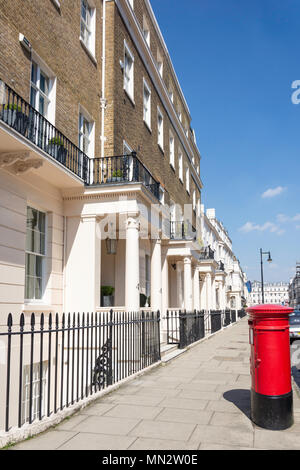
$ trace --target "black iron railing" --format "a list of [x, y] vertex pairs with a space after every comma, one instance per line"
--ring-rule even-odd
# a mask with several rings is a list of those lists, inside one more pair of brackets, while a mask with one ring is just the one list
[[2, 103], [0, 111], [0, 119], [6, 124], [57, 161], [76, 175], [86, 181], [88, 173], [89, 160], [88, 156], [84, 153], [66, 137], [41, 114], [22, 98], [13, 90], [9, 86], [5, 84], [4, 89], [4, 95], [1, 100]]
[[224, 326], [226, 326], [230, 325], [231, 321], [231, 311], [229, 310], [225, 310], [224, 322]]
[[236, 322], [237, 318], [237, 314], [236, 310], [232, 310], [230, 311], [231, 315], [231, 323], [232, 323]]
[[204, 338], [205, 334], [204, 321], [204, 312], [195, 311], [193, 312], [188, 312], [184, 311], [179, 313], [180, 331], [180, 339], [179, 348], [182, 349], [191, 344]]
[[160, 185], [152, 176], [145, 166], [139, 160], [136, 153], [133, 152], [128, 155], [115, 156], [100, 158], [90, 159], [90, 168], [88, 184], [92, 185], [113, 184], [129, 182], [139, 182], [144, 184], [153, 194], [159, 200], [159, 191]]
[[195, 239], [196, 235], [196, 233], [192, 226], [190, 222], [176, 221], [170, 221], [170, 239], [175, 240], [188, 240]]
[[179, 321], [179, 312], [181, 311], [177, 310], [179, 311], [167, 311], [166, 317], [167, 323], [167, 344], [179, 344], [180, 342], [180, 337], [179, 330], [180, 332]]
[[215, 251], [210, 248], [210, 246], [209, 246], [205, 248], [204, 248], [202, 252], [200, 254], [200, 259], [203, 260], [214, 260], [215, 256]]
[[244, 318], [247, 314], [245, 310], [246, 309], [240, 309], [239, 311], [238, 309], [237, 315], [238, 313], [238, 318]]
[[0, 334], [2, 358], [6, 357], [6, 362], [1, 365], [1, 398], [0, 403], [3, 407], [0, 413], [0, 430], [9, 431], [12, 426], [21, 427], [25, 424], [48, 417], [137, 372], [160, 360], [160, 312], [147, 312], [129, 313], [112, 311], [108, 313], [101, 312], [92, 314], [54, 316], [50, 314], [47, 318], [42, 314], [38, 316], [33, 315], [26, 321], [23, 313], [15, 324], [12, 315], [8, 315], [7, 328], [2, 327]]
[[29, 141], [76, 175], [81, 178], [86, 185], [97, 185], [136, 182], [143, 183], [152, 193], [159, 201], [160, 195], [160, 184], [153, 178], [151, 174], [138, 158], [136, 152], [133, 152], [129, 155], [125, 155], [100, 158], [90, 158], [73, 143], [32, 106], [6, 84], [0, 81], [1, 86], [0, 91], [1, 102], [0, 109], [0, 119], [8, 126], [16, 131]]
[[216, 331], [221, 330], [222, 326], [222, 313], [223, 312], [215, 310], [217, 311], [212, 311], [210, 312], [211, 328], [211, 333], [215, 333]]
[[166, 315], [167, 325], [167, 344], [178, 344], [178, 348], [183, 348], [203, 338], [205, 335], [214, 333], [226, 326], [237, 321], [237, 314], [240, 319], [245, 315], [244, 310], [237, 311], [235, 310], [219, 310], [197, 311], [189, 312], [178, 310], [169, 310]]

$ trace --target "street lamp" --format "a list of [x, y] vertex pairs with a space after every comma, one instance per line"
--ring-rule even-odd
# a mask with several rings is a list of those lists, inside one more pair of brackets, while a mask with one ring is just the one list
[[263, 252], [261, 248], [260, 250], [260, 254], [261, 266], [261, 280], [262, 298], [262, 304], [264, 304], [264, 289], [263, 272], [263, 255], [268, 255], [268, 259], [267, 260], [270, 264], [272, 261], [272, 260], [270, 252]]

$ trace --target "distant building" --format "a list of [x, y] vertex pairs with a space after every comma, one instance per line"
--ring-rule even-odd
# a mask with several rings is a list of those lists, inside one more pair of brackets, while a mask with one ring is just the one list
[[[289, 302], [289, 283], [285, 282], [276, 282], [272, 283], [264, 283], [264, 304], [285, 304]], [[261, 282], [257, 281], [252, 281], [252, 291], [249, 296], [250, 301], [250, 305], [262, 304], [262, 295]]]
[[297, 262], [296, 269], [296, 274], [294, 278], [290, 281], [289, 290], [289, 303], [291, 307], [296, 308], [300, 308], [300, 262]]

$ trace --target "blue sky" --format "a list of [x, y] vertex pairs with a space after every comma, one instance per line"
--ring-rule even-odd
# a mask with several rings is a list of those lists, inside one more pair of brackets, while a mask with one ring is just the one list
[[265, 281], [287, 281], [294, 275], [296, 262], [300, 257], [300, 104], [292, 104], [292, 83], [300, 78], [299, 34], [300, 28], [300, 4], [299, 0], [175, 0], [150, 0], [163, 34], [173, 63], [192, 115], [192, 126], [196, 132], [198, 146], [202, 155], [201, 174], [204, 185], [202, 200], [206, 207], [215, 207], [217, 216], [225, 225], [233, 242], [234, 250], [250, 280], [260, 279], [259, 249], [272, 252], [273, 264], [265, 263]]

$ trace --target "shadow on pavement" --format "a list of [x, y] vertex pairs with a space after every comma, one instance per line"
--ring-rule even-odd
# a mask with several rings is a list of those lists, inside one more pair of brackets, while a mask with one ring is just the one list
[[223, 394], [224, 399], [232, 403], [250, 419], [251, 405], [251, 397], [250, 390], [244, 389], [235, 389], [227, 391]]

